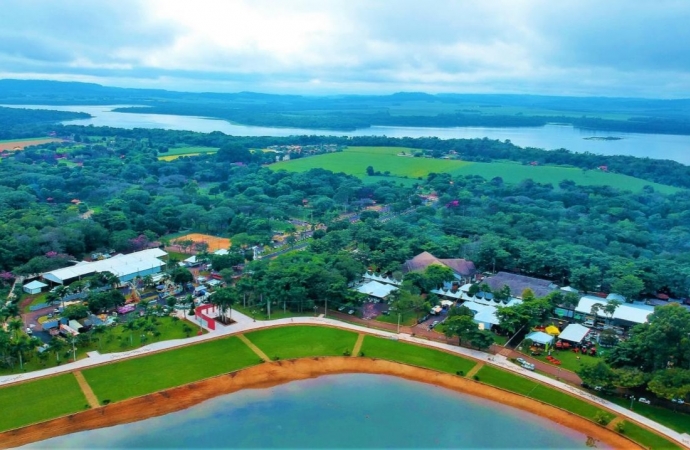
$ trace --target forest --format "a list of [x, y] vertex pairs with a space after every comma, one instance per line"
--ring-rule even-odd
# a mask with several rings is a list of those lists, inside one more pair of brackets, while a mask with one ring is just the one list
[[541, 96], [528, 95], [399, 93], [388, 95], [343, 95], [321, 96], [280, 95], [247, 92], [233, 93], [199, 93], [144, 89], [130, 89], [109, 87], [88, 83], [17, 80], [0, 80], [0, 104], [79, 105], [135, 105], [116, 109], [121, 112], [185, 115], [219, 118], [246, 125], [338, 130], [348, 131], [376, 126], [452, 127], [467, 126], [502, 127], [534, 127], [552, 123], [571, 124], [576, 128], [608, 131], [667, 134], [690, 134], [690, 100], [677, 100]]

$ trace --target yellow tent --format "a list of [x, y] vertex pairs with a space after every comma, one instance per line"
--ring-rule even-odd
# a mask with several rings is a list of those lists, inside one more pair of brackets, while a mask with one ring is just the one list
[[554, 336], [558, 336], [560, 334], [560, 330], [555, 326], [553, 325], [549, 325], [551, 326], [546, 327], [545, 332], [549, 334]]

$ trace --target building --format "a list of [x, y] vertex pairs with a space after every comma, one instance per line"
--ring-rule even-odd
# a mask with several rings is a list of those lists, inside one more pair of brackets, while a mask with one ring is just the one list
[[[654, 312], [654, 307], [641, 303], [622, 303], [616, 309], [611, 319], [621, 325], [628, 327], [637, 324], [641, 324], [647, 322], [647, 317]], [[582, 297], [575, 309], [576, 312], [589, 316], [593, 316], [592, 311], [592, 307], [596, 304], [601, 305], [597, 313], [597, 318], [606, 319], [610, 317], [604, 313], [603, 309], [609, 300], [587, 295]]]
[[403, 273], [416, 272], [424, 271], [429, 266], [435, 264], [443, 265], [452, 269], [456, 280], [464, 283], [470, 281], [476, 273], [476, 269], [473, 262], [465, 259], [440, 259], [428, 252], [423, 252], [404, 262], [402, 269]]
[[48, 285], [39, 281], [35, 280], [23, 286], [24, 293], [25, 292], [29, 294], [38, 294], [41, 292], [42, 288], [49, 286]]
[[82, 261], [73, 266], [67, 267], [44, 273], [41, 278], [50, 282], [64, 285], [99, 272], [110, 272], [119, 278], [120, 282], [126, 282], [132, 280], [137, 277], [143, 277], [161, 272], [161, 268], [167, 264], [158, 258], [168, 255], [165, 251], [156, 248], [128, 254], [122, 254], [116, 255], [108, 259], [90, 262]]
[[395, 291], [398, 289], [395, 285], [381, 283], [377, 281], [372, 281], [367, 282], [356, 288], [357, 292], [368, 295], [369, 297], [379, 301], [385, 300], [390, 293]]
[[501, 290], [504, 286], [508, 286], [512, 295], [520, 297], [524, 290], [528, 288], [532, 290], [537, 298], [544, 297], [559, 287], [550, 281], [518, 274], [514, 274], [506, 272], [499, 272], [482, 280], [495, 292]]

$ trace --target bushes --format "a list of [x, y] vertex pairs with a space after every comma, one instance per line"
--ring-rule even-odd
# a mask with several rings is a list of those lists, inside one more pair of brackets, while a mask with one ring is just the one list
[[594, 416], [593, 420], [597, 423], [604, 426], [608, 425], [613, 418], [614, 417], [610, 414], [603, 411], [598, 411]]

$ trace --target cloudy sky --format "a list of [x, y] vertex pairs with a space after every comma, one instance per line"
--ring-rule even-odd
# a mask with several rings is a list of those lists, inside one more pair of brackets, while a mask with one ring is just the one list
[[191, 1], [173, 0], [0, 0], [3, 19], [0, 29], [0, 78], [46, 79], [95, 82], [111, 86], [159, 88], [196, 91], [253, 91], [283, 93], [389, 93], [401, 91], [450, 92], [483, 92], [685, 98], [690, 96], [690, 1], [683, 0], [495, 0], [491, 1], [349, 0], [195, 0]]

